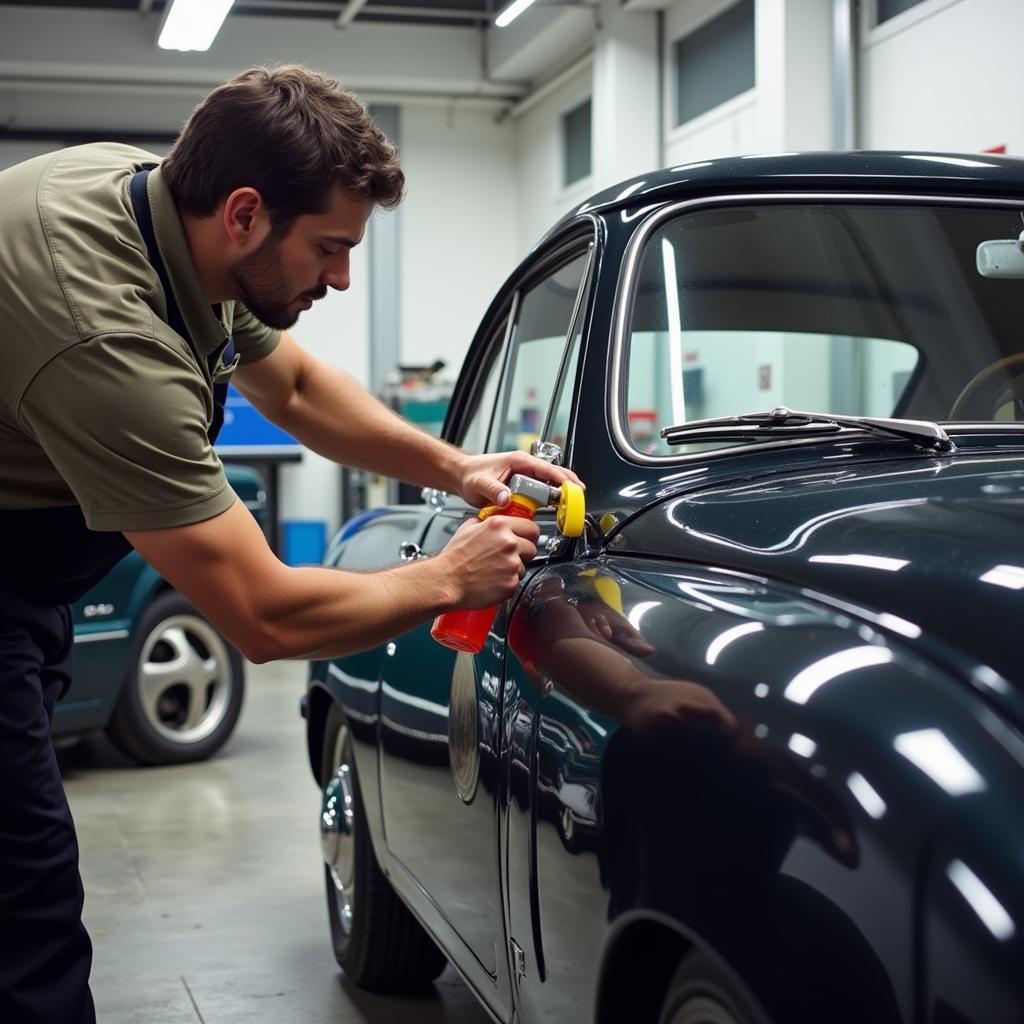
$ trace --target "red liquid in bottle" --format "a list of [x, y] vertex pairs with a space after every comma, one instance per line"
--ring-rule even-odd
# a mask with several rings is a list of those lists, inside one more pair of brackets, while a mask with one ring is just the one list
[[[458, 610], [442, 614], [436, 618], [431, 629], [431, 636], [440, 643], [454, 650], [478, 654], [482, 649], [500, 606], [495, 605], [486, 608], [473, 610]], [[533, 519], [535, 510], [528, 505], [514, 499], [500, 509], [492, 511], [486, 510], [480, 515], [481, 519], [491, 515], [505, 515], [520, 518]]]

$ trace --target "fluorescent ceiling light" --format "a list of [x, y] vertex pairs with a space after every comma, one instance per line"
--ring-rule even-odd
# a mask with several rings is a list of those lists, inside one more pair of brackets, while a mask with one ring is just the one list
[[668, 339], [670, 385], [671, 389], [672, 423], [681, 424], [686, 422], [680, 311], [677, 278], [677, 267], [674, 246], [666, 239], [662, 239], [663, 270], [669, 334]]
[[726, 630], [710, 643], [706, 655], [706, 663], [713, 666], [722, 652], [732, 643], [744, 636], [764, 630], [764, 623], [754, 622], [739, 625]]
[[841, 675], [860, 669], [889, 663], [894, 659], [890, 649], [871, 645], [841, 651], [813, 663], [797, 675], [787, 686], [784, 692], [785, 698], [799, 704], [804, 704], [822, 686]]
[[1015, 590], [1024, 589], [1024, 568], [1014, 565], [998, 565], [980, 577], [981, 581]]
[[919, 768], [951, 796], [958, 796], [981, 791], [986, 788], [984, 780], [973, 766], [964, 757], [940, 729], [932, 728], [902, 734], [896, 737], [894, 743], [895, 749]]
[[814, 755], [817, 749], [816, 743], [811, 739], [801, 734], [794, 733], [789, 740], [788, 747], [800, 756], [808, 758]]
[[643, 617], [651, 608], [658, 607], [660, 602], [650, 601], [652, 602], [642, 602], [636, 605], [630, 613], [628, 619], [633, 628], [640, 632]]
[[506, 7], [496, 16], [494, 24], [498, 27], [505, 27], [527, 9], [535, 0], [514, 0], [515, 1]]
[[1009, 941], [1016, 933], [1016, 927], [1008, 912], [976, 874], [961, 861], [955, 859], [947, 868], [947, 876], [993, 935], [1000, 941]]
[[910, 563], [906, 560], [890, 558], [864, 554], [852, 554], [848, 555], [814, 555], [808, 561], [819, 563], [850, 565], [867, 568], [872, 568], [891, 572], [900, 570]]
[[847, 779], [847, 785], [853, 795], [868, 814], [875, 819], [880, 819], [886, 812], [887, 808], [883, 799], [860, 773], [853, 772]]
[[159, 48], [183, 51], [205, 51], [209, 49], [235, 0], [174, 0], [164, 23], [158, 41]]

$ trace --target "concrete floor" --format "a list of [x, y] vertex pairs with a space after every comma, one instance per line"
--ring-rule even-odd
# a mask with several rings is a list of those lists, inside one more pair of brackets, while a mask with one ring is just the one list
[[249, 666], [247, 702], [233, 739], [214, 759], [194, 765], [143, 769], [133, 767], [100, 738], [62, 753], [66, 787], [79, 834], [86, 896], [85, 919], [95, 946], [92, 986], [100, 1024], [335, 1024], [412, 1021], [422, 1024], [484, 1024], [490, 1020], [450, 967], [426, 997], [393, 1000], [360, 992], [341, 975], [330, 950], [317, 831], [319, 795], [305, 760], [304, 728], [297, 709], [307, 673], [304, 663]]

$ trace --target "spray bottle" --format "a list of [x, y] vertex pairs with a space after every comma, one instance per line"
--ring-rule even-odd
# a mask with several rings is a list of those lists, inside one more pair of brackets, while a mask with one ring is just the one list
[[[481, 521], [493, 515], [506, 515], [521, 518], [533, 519], [539, 507], [552, 506], [556, 508], [556, 522], [559, 530], [565, 537], [578, 537], [582, 535], [585, 523], [585, 502], [582, 488], [568, 480], [558, 488], [517, 473], [509, 480], [510, 500], [503, 506], [490, 506], [481, 510], [477, 516]], [[440, 643], [455, 650], [476, 653], [481, 651], [500, 606], [496, 606], [475, 610], [458, 610], [440, 615], [436, 618], [430, 634]]]

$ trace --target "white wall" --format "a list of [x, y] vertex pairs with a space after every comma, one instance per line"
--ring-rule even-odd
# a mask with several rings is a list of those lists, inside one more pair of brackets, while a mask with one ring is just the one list
[[1024, 36], [1024, 4], [1019, 0], [925, 0], [920, 5], [864, 34], [862, 144], [864, 148], [975, 152], [1005, 143], [1009, 154], [1024, 155], [1024, 118], [1022, 114], [1020, 61]]
[[440, 357], [448, 364], [444, 374], [454, 379], [474, 333], [492, 297], [520, 259], [514, 129], [507, 121], [498, 124], [495, 110], [466, 109], [456, 103], [446, 107], [408, 104], [401, 111], [401, 159], [407, 179], [407, 196], [400, 209], [401, 362], [427, 364]]
[[519, 218], [517, 249], [524, 256], [563, 214], [577, 207], [600, 186], [596, 181], [593, 174], [567, 187], [563, 187], [561, 117], [592, 95], [592, 68], [588, 65], [530, 109], [515, 121]]
[[722, 157], [759, 153], [828, 148], [830, 126], [831, 0], [755, 0], [755, 87], [682, 125], [675, 125], [675, 43], [733, 5], [737, 0], [680, 0], [665, 11], [663, 96], [665, 144], [664, 163], [669, 166]]
[[[350, 266], [350, 288], [345, 292], [332, 292], [301, 315], [291, 332], [302, 347], [325, 362], [344, 370], [365, 386], [369, 376], [369, 237], [367, 233], [366, 241], [352, 251]], [[280, 520], [324, 520], [327, 524], [328, 538], [339, 525], [340, 495], [340, 469], [334, 462], [306, 449], [301, 464], [283, 464], [280, 471]], [[338, 408], [336, 415], [342, 419], [348, 410]]]

